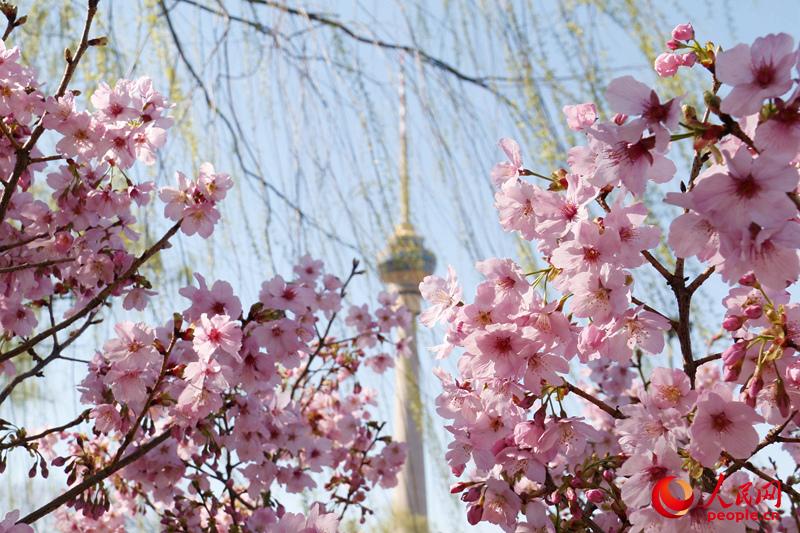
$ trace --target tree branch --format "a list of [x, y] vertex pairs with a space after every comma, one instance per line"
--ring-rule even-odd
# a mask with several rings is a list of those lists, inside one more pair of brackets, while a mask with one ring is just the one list
[[86, 409], [75, 419], [60, 426], [50, 428], [34, 435], [16, 439], [4, 444], [0, 444], [0, 450], [10, 449], [42, 438], [53, 433], [57, 433], [78, 425], [88, 419], [91, 409]]
[[121, 469], [139, 459], [168, 439], [170, 435], [170, 431], [168, 430], [157, 437], [140, 446], [137, 450], [121, 459], [108, 465], [66, 492], [22, 518], [18, 523], [22, 523], [31, 524], [62, 506], [96, 484], [109, 477]]
[[57, 325], [39, 333], [24, 343], [0, 355], [0, 364], [26, 351], [51, 335], [69, 326], [90, 312], [96, 307], [102, 304], [105, 300], [121, 283], [129, 278], [148, 260], [166, 246], [169, 240], [180, 228], [181, 221], [177, 221], [165, 234], [161, 239], [134, 261], [127, 271], [102, 290], [82, 309]]
[[568, 382], [564, 380], [564, 384], [570, 392], [572, 392], [593, 404], [611, 416], [616, 419], [623, 419], [628, 418], [619, 409], [612, 407], [606, 403]]

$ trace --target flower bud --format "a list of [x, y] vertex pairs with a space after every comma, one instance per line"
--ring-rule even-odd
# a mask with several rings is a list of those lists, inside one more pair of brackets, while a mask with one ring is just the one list
[[743, 360], [746, 353], [747, 341], [740, 340], [735, 343], [724, 351], [721, 356], [723, 361], [726, 366], [732, 366]]
[[586, 491], [586, 496], [589, 501], [595, 504], [600, 504], [605, 500], [605, 496], [603, 491], [599, 489], [591, 489]]
[[450, 489], [450, 494], [455, 494], [460, 493], [470, 486], [473, 483], [469, 482], [462, 482], [464, 481], [453, 484]]
[[741, 361], [733, 365], [725, 365], [723, 368], [723, 373], [722, 377], [723, 381], [728, 382], [732, 382], [737, 380], [741, 371], [743, 362]]
[[607, 469], [603, 471], [602, 475], [605, 480], [606, 481], [610, 483], [611, 482], [615, 479], [616, 475], [613, 470]]
[[722, 323], [722, 327], [727, 331], [735, 331], [741, 328], [744, 322], [742, 317], [736, 316], [729, 316], [724, 319]]
[[687, 52], [689, 53], [681, 54], [677, 55], [677, 59], [680, 66], [685, 66], [683, 67], [691, 68], [695, 64], [697, 60], [697, 55], [693, 52]]
[[744, 312], [747, 317], [751, 319], [757, 319], [761, 317], [763, 313], [763, 309], [761, 305], [757, 304], [753, 304], [746, 307]]
[[476, 501], [480, 498], [481, 494], [481, 487], [475, 486], [468, 490], [463, 494], [461, 498], [463, 502], [472, 502]]
[[761, 376], [753, 376], [748, 383], [747, 390], [747, 394], [755, 398], [758, 394], [763, 388], [764, 382]]
[[779, 410], [781, 416], [785, 418], [789, 416], [790, 412], [790, 398], [786, 390], [783, 382], [779, 380], [776, 384], [775, 400]]
[[468, 509], [467, 514], [467, 520], [470, 525], [476, 525], [481, 520], [483, 513], [483, 505], [473, 505]]
[[617, 113], [613, 118], [613, 122], [617, 125], [621, 125], [625, 123], [628, 119], [628, 115], [621, 113]]
[[681, 43], [680, 42], [674, 39], [670, 39], [670, 40], [666, 42], [666, 46], [671, 50], [676, 50], [681, 47]]
[[754, 286], [756, 282], [756, 278], [754, 273], [750, 272], [742, 276], [739, 280], [739, 284], [743, 285], [744, 286]]
[[662, 77], [669, 77], [674, 76], [680, 66], [677, 58], [674, 54], [668, 53], [663, 53], [657, 57], [655, 61], [654, 67], [658, 75]]
[[672, 39], [679, 41], [686, 41], [694, 39], [695, 34], [693, 27], [691, 23], [684, 23], [676, 26], [672, 31]]

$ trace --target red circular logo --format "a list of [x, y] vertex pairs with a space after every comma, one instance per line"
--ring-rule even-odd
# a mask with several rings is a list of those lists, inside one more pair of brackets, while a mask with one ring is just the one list
[[[654, 485], [652, 493], [652, 504], [654, 509], [661, 515], [668, 518], [678, 518], [686, 514], [693, 503], [694, 495], [690, 485], [686, 480], [679, 479], [674, 476], [669, 476], [660, 480]], [[670, 484], [674, 479], [683, 494], [682, 498], [676, 498], [670, 490]]]

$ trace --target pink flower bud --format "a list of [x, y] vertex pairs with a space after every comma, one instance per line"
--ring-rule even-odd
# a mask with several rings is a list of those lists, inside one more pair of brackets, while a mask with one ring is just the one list
[[763, 388], [764, 384], [763, 379], [759, 376], [752, 376], [747, 384], [744, 396], [745, 403], [746, 403], [752, 407], [755, 407], [756, 401], [758, 394]]
[[463, 502], [472, 502], [476, 501], [480, 498], [482, 490], [480, 486], [474, 486], [464, 493], [461, 498]]
[[609, 470], [611, 469], [607, 469], [603, 471], [602, 475], [604, 479], [608, 482], [609, 482], [613, 481], [616, 476], [614, 472], [615, 471]]
[[691, 23], [684, 23], [676, 26], [672, 31], [672, 35], [673, 39], [680, 41], [686, 41], [694, 39], [695, 34], [693, 27]]
[[660, 77], [670, 77], [676, 74], [679, 67], [679, 61], [675, 55], [670, 53], [662, 53], [656, 58], [654, 66], [655, 70]]
[[621, 113], [617, 113], [613, 118], [613, 122], [617, 125], [621, 125], [625, 123], [628, 119], [628, 115]]
[[602, 490], [598, 489], [591, 489], [586, 491], [586, 496], [589, 501], [596, 504], [600, 504], [605, 500], [605, 496]]
[[471, 485], [471, 483], [469, 482], [460, 482], [453, 484], [450, 489], [450, 493], [452, 494], [456, 494], [461, 492]]
[[467, 514], [467, 520], [470, 525], [476, 525], [481, 520], [483, 513], [483, 506], [479, 505], [473, 505], [468, 509]]
[[730, 366], [726, 365], [723, 368], [723, 373], [722, 377], [723, 381], [728, 382], [732, 382], [737, 380], [741, 372], [742, 366], [742, 362]]
[[750, 272], [742, 276], [739, 280], [739, 284], [743, 285], [744, 286], [754, 286], [756, 282], [756, 278], [754, 273]]
[[582, 103], [584, 104], [568, 105], [563, 107], [563, 111], [567, 119], [567, 123], [569, 128], [574, 131], [581, 131], [591, 126], [597, 120], [598, 116], [596, 108], [593, 103]]
[[743, 324], [742, 318], [737, 316], [729, 316], [723, 320], [722, 325], [723, 328], [728, 331], [735, 331], [741, 328]]
[[747, 317], [751, 319], [757, 319], [761, 317], [763, 313], [763, 309], [761, 305], [757, 304], [753, 304], [746, 307], [744, 312]]
[[785, 418], [789, 416], [791, 404], [790, 403], [790, 398], [782, 382], [778, 381], [776, 385], [776, 389], [775, 400], [780, 412], [781, 416]]
[[690, 68], [695, 64], [697, 60], [697, 55], [693, 52], [689, 52], [684, 54], [678, 54], [677, 57], [679, 65]]
[[726, 367], [727, 366], [732, 366], [743, 360], [746, 352], [746, 341], [739, 341], [726, 349], [722, 354], [722, 359]]
[[667, 41], [666, 46], [671, 50], [677, 50], [681, 45], [681, 43], [674, 39], [670, 39], [672, 40]]

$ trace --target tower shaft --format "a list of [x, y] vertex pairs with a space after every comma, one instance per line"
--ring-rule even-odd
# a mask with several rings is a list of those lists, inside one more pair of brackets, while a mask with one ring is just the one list
[[420, 297], [417, 287], [409, 288], [394, 285], [390, 287], [399, 293], [399, 302], [410, 310], [413, 317], [407, 329], [401, 332], [407, 342], [408, 356], [398, 356], [396, 363], [395, 376], [394, 434], [397, 440], [405, 442], [407, 446], [407, 459], [399, 474], [397, 487], [394, 492], [393, 505], [396, 517], [399, 518], [398, 530], [410, 533], [428, 533], [426, 521], [427, 513], [423, 429], [423, 411], [419, 383], [420, 366], [416, 338], [416, 319], [420, 309]]

